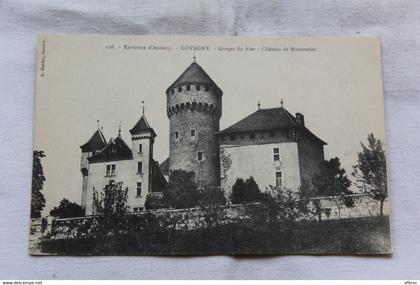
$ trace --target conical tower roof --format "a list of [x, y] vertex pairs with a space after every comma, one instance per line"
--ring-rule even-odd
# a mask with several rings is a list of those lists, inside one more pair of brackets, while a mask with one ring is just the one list
[[80, 147], [82, 150], [82, 152], [90, 152], [97, 151], [103, 149], [106, 145], [107, 144], [104, 136], [100, 129], [98, 128], [96, 131], [88, 141]]
[[141, 132], [150, 131], [155, 138], [156, 134], [147, 121], [145, 115], [142, 115], [142, 116], [139, 121], [135, 124], [133, 128], [128, 131], [133, 135], [141, 133]]
[[217, 85], [211, 78], [198, 63], [194, 61], [187, 68], [178, 78], [178, 79], [168, 87], [167, 92], [172, 89], [175, 88], [180, 85], [191, 84], [198, 84], [196, 83], [213, 85], [220, 95], [223, 94], [221, 90]]

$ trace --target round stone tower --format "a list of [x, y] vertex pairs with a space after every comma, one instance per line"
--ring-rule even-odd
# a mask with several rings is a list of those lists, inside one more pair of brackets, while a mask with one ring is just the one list
[[222, 112], [222, 91], [202, 68], [195, 60], [166, 91], [167, 101], [167, 113], [170, 124], [169, 170], [172, 171], [180, 169], [186, 171], [195, 173], [195, 181], [199, 187], [206, 186], [219, 186], [220, 179], [219, 144], [215, 134], [219, 131], [219, 122]]

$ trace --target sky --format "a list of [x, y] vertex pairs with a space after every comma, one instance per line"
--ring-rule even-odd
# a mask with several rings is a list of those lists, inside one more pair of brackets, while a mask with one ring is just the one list
[[47, 202], [43, 213], [48, 213], [63, 197], [80, 204], [81, 200], [82, 180], [80, 169], [81, 145], [85, 143], [96, 130], [98, 119], [107, 140], [117, 135], [120, 123], [123, 138], [129, 146], [131, 142], [129, 131], [141, 117], [143, 100], [147, 119], [157, 134], [153, 157], [160, 163], [169, 156], [169, 121], [166, 115], [166, 90], [191, 63], [195, 54], [198, 62], [223, 91], [223, 110], [220, 126], [222, 130], [256, 111], [259, 100], [262, 108], [279, 107], [283, 98], [285, 108], [292, 114], [299, 112], [305, 116], [305, 125], [315, 134], [327, 143], [325, 147], [325, 158], [339, 157], [349, 177], [357, 158], [357, 152], [361, 150], [360, 142], [366, 141], [368, 132], [385, 141], [383, 94], [379, 40], [372, 38], [230, 38], [174, 37], [94, 36], [58, 36], [44, 35], [39, 38], [34, 150], [44, 150], [46, 156], [42, 162], [46, 179], [43, 191]]

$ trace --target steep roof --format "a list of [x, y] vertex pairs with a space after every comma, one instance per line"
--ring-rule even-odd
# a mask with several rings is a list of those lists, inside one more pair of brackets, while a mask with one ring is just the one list
[[322, 144], [327, 144], [312, 133], [311, 131], [304, 126], [298, 123], [295, 117], [288, 112], [283, 106], [278, 108], [260, 109], [246, 117], [238, 122], [227, 128], [217, 133], [220, 134], [224, 134], [244, 132], [251, 131], [266, 130], [285, 129], [300, 129], [306, 134], [320, 141]]
[[139, 121], [135, 124], [133, 128], [129, 131], [132, 135], [142, 133], [140, 132], [150, 131], [155, 138], [156, 134], [153, 129], [154, 128], [151, 128], [144, 115], [143, 114]]
[[81, 146], [80, 147], [83, 153], [84, 152], [88, 152], [97, 151], [103, 149], [106, 145], [106, 141], [104, 136], [100, 129], [97, 129], [95, 132], [87, 142]]
[[163, 175], [168, 175], [169, 177], [169, 157], [166, 159], [160, 164], [159, 165], [160, 170]]
[[120, 136], [118, 136], [114, 139], [111, 139], [108, 143], [105, 148], [103, 148], [100, 152], [95, 155], [88, 158], [89, 163], [101, 162], [121, 160], [132, 159], [132, 151]]
[[217, 85], [211, 78], [198, 63], [194, 61], [190, 65], [168, 88], [166, 91], [168, 92], [168, 91], [177, 86], [184, 84], [197, 84], [197, 83], [214, 85], [215, 88], [222, 94], [221, 90]]

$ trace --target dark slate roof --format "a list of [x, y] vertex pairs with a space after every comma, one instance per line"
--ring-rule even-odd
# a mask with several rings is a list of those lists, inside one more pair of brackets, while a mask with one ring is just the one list
[[190, 64], [190, 65], [178, 78], [175, 82], [170, 85], [166, 91], [168, 92], [168, 91], [177, 86], [185, 84], [194, 84], [199, 83], [204, 84], [208, 84], [213, 85], [219, 92], [221, 96], [222, 92], [221, 90], [217, 85], [204, 70], [197, 62], [194, 62]]
[[163, 161], [159, 166], [160, 170], [161, 171], [163, 175], [169, 175], [169, 157]]
[[100, 129], [98, 129], [86, 143], [81, 146], [80, 147], [83, 153], [84, 152], [90, 152], [97, 151], [103, 149], [106, 145], [106, 141], [104, 136]]
[[132, 151], [120, 136], [118, 136], [114, 139], [111, 139], [108, 143], [105, 148], [103, 148], [100, 152], [95, 155], [88, 158], [89, 163], [102, 162], [110, 161], [123, 160], [132, 159]]
[[129, 131], [132, 135], [142, 133], [140, 132], [150, 131], [154, 137], [156, 137], [156, 133], [154, 132], [153, 128], [151, 128], [144, 115], [140, 118], [140, 119], [130, 131]]
[[163, 175], [164, 175], [161, 171], [161, 170], [158, 163], [154, 160], [152, 158], [152, 192], [162, 192], [164, 187], [167, 185], [167, 182]]
[[300, 129], [306, 134], [320, 141], [321, 143], [326, 144], [325, 142], [320, 139], [311, 132], [304, 126], [303, 126], [297, 122], [295, 117], [288, 112], [283, 106], [278, 108], [260, 109], [246, 117], [238, 122], [227, 128], [217, 133], [220, 134], [226, 134], [243, 132], [263, 130], [288, 129]]

